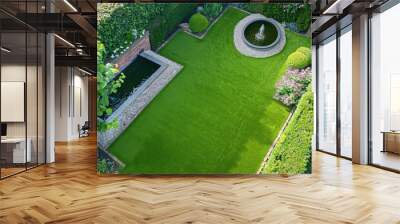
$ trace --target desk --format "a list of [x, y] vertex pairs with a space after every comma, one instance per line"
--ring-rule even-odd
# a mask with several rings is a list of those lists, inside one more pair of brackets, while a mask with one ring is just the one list
[[1, 139], [2, 151], [1, 155], [2, 159], [6, 159], [6, 163], [12, 163], [17, 164], [22, 163], [31, 162], [31, 140], [29, 137], [27, 140], [28, 145], [27, 143], [26, 152], [25, 149], [25, 138], [4, 138], [6, 139]]
[[390, 152], [398, 154], [400, 154], [400, 131], [395, 131], [397, 132], [391, 131], [385, 131], [387, 132], [382, 132], [383, 134], [383, 148], [382, 152]]

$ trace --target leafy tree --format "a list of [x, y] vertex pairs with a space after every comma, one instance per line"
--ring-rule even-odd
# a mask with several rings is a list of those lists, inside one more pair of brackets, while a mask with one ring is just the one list
[[125, 75], [121, 74], [115, 79], [115, 74], [119, 72], [118, 68], [114, 65], [110, 63], [105, 64], [105, 49], [103, 44], [98, 41], [97, 44], [97, 95], [97, 130], [101, 132], [107, 131], [107, 130], [118, 127], [118, 120], [116, 119], [110, 122], [106, 122], [103, 118], [108, 115], [111, 115], [112, 110], [109, 106], [109, 97], [112, 93], [116, 93], [118, 88], [122, 85]]

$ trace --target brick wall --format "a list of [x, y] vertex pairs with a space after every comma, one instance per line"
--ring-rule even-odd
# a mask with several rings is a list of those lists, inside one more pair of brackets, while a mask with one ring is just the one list
[[145, 35], [141, 38], [135, 41], [129, 48], [129, 49], [112, 62], [118, 65], [120, 71], [124, 69], [127, 65], [128, 66], [131, 61], [138, 56], [141, 52], [146, 50], [150, 50], [151, 48], [149, 37], [149, 33], [146, 31]]

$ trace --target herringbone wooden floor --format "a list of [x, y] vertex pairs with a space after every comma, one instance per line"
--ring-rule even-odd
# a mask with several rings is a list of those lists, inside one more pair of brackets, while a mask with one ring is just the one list
[[316, 152], [313, 155], [313, 174], [287, 177], [281, 176], [246, 176], [224, 177], [220, 176], [160, 177], [128, 177], [124, 176], [102, 177], [97, 176], [95, 168], [96, 154], [96, 143], [94, 138], [88, 138], [79, 142], [57, 145], [57, 162], [51, 165], [43, 166], [19, 175], [0, 181], [0, 223], [158, 223], [366, 223], [400, 223], [400, 175], [368, 166], [352, 165], [349, 161]]

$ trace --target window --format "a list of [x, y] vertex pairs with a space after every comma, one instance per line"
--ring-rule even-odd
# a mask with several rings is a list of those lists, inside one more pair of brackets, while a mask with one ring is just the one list
[[[0, 45], [1, 49], [0, 66], [0, 83], [1, 100], [0, 109], [1, 113], [0, 118], [2, 137], [0, 147], [0, 178], [4, 178], [11, 175], [18, 173], [45, 163], [45, 70], [44, 68], [46, 55], [45, 50], [45, 35], [10, 16], [4, 13], [0, 13], [0, 17], [10, 22], [6, 23], [0, 23]], [[18, 6], [25, 12], [34, 13], [39, 9], [40, 1], [30, 2], [28, 8], [25, 2], [19, 2]], [[4, 6], [3, 1], [0, 6]]]
[[324, 151], [332, 153], [336, 153], [336, 77], [337, 73], [336, 68], [336, 34], [319, 45], [318, 50], [318, 100], [317, 98], [318, 108], [318, 149]]
[[352, 34], [351, 25], [341, 31], [340, 42], [340, 102], [340, 155], [349, 158], [353, 157], [352, 156]]
[[400, 170], [400, 105], [399, 101], [400, 91], [400, 72], [399, 59], [400, 45], [397, 43], [400, 38], [400, 33], [393, 27], [398, 27], [398, 21], [400, 21], [400, 6], [399, 4], [379, 14], [375, 14], [371, 19], [371, 68], [370, 119], [371, 123], [370, 128], [370, 134], [372, 145], [370, 156], [373, 164], [396, 170]]

